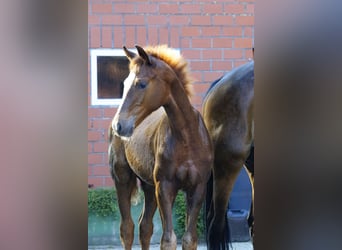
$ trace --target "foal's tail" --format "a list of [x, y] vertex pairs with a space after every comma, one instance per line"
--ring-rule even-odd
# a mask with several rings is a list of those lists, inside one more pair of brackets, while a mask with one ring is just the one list
[[[205, 205], [205, 216], [204, 220], [206, 223], [205, 225], [206, 237], [207, 248], [211, 250], [227, 250], [231, 244], [231, 241], [228, 221], [227, 216], [224, 216], [224, 228], [223, 232], [220, 232], [220, 229], [216, 229], [214, 224], [211, 229], [210, 226], [213, 215], [213, 174], [211, 174], [211, 175], [208, 182], [207, 183], [207, 187]], [[212, 234], [216, 234], [218, 235], [213, 235], [209, 240], [210, 233]]]

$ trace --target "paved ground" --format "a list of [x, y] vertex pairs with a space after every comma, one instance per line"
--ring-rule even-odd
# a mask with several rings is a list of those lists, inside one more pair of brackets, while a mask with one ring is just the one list
[[[253, 247], [251, 242], [241, 242], [237, 243], [233, 243], [232, 246], [233, 247], [232, 250], [253, 250]], [[124, 248], [116, 246], [115, 247], [111, 246], [110, 246], [91, 246], [87, 248], [90, 250], [121, 250]], [[157, 245], [151, 245], [150, 248], [150, 250], [159, 250], [161, 246]], [[204, 245], [199, 245], [197, 249], [200, 250], [205, 250], [208, 248]], [[139, 250], [141, 249], [139, 245], [135, 245], [132, 250]], [[182, 249], [181, 245], [178, 245], [177, 250], [181, 250]]]

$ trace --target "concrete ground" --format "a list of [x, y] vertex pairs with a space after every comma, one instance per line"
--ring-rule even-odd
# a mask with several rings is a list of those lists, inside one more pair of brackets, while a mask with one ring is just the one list
[[[237, 242], [232, 244], [232, 250], [253, 250], [253, 246], [251, 242]], [[89, 249], [87, 250], [121, 250], [124, 248], [116, 246], [115, 247], [111, 246], [91, 246], [87, 248]], [[159, 250], [160, 248], [161, 247], [157, 244], [150, 246], [150, 250]], [[207, 249], [206, 245], [200, 244], [202, 245], [198, 245], [198, 250], [205, 250]], [[139, 245], [134, 245], [132, 249], [133, 250], [139, 250], [141, 249]], [[181, 245], [177, 245], [177, 250], [181, 250], [182, 249]]]

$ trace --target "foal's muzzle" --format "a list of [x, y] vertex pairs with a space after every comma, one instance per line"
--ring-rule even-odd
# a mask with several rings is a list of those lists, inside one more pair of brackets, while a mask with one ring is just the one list
[[134, 124], [134, 120], [132, 119], [122, 120], [120, 119], [114, 122], [113, 121], [112, 127], [114, 131], [118, 136], [123, 137], [129, 137], [133, 134]]

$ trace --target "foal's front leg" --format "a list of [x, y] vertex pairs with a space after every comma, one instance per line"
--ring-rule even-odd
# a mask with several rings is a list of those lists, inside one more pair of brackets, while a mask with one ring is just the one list
[[139, 238], [142, 250], [148, 250], [150, 245], [150, 241], [153, 233], [153, 217], [155, 213], [157, 206], [155, 195], [155, 187], [146, 183], [142, 182], [141, 184], [142, 190], [143, 188], [145, 198], [144, 203], [144, 207], [139, 220]]
[[120, 239], [125, 250], [131, 250], [133, 242], [134, 236], [134, 223], [132, 219], [131, 212], [131, 197], [134, 192], [136, 192], [136, 177], [133, 172], [129, 169], [129, 165], [125, 166], [118, 164], [114, 165], [114, 167], [116, 170], [116, 174], [113, 174], [115, 186], [116, 187], [118, 203], [121, 216], [120, 229]]
[[198, 240], [197, 233], [197, 221], [203, 202], [205, 195], [204, 196], [206, 185], [206, 183], [200, 183], [202, 184], [198, 184], [194, 189], [186, 191], [187, 214], [186, 221], [186, 230], [183, 236], [182, 243], [182, 249], [185, 250], [192, 250], [197, 249], [197, 244]]
[[157, 181], [156, 186], [156, 196], [159, 209], [162, 222], [163, 232], [161, 243], [161, 250], [176, 250], [177, 246], [177, 239], [173, 229], [172, 216], [172, 205], [176, 196], [177, 191], [174, 185], [168, 181], [165, 180], [161, 181]]

